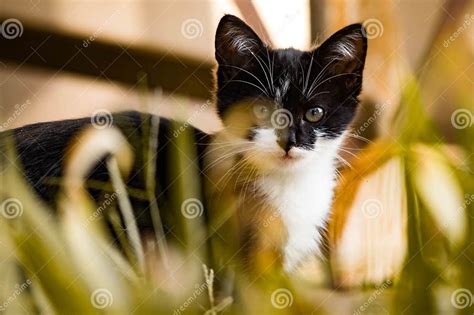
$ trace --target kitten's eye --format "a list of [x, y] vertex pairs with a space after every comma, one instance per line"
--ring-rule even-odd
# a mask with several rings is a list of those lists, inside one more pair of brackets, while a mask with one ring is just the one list
[[316, 107], [309, 109], [305, 114], [305, 119], [310, 122], [317, 122], [321, 120], [323, 118], [324, 114], [324, 109], [320, 107]]
[[263, 105], [257, 105], [253, 108], [255, 116], [259, 119], [264, 119], [268, 117], [269, 113], [269, 111], [267, 107]]

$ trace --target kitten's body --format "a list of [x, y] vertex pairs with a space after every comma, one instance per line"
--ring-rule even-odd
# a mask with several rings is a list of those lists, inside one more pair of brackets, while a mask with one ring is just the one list
[[[21, 170], [30, 185], [42, 199], [48, 203], [52, 209], [56, 208], [57, 198], [61, 188], [66, 156], [71, 149], [80, 133], [87, 128], [92, 128], [92, 117], [40, 123], [29, 125], [5, 132], [0, 133], [1, 162], [0, 169], [2, 174], [8, 168]], [[135, 161], [130, 176], [124, 180], [129, 188], [144, 192], [146, 185], [146, 167], [149, 163], [145, 156], [147, 149], [151, 114], [130, 111], [114, 113], [110, 118], [113, 122], [113, 126], [119, 129], [132, 147]], [[176, 142], [172, 121], [162, 118], [159, 123], [158, 140], [156, 159], [156, 187], [155, 196], [163, 211], [164, 219], [167, 223], [167, 229], [176, 229], [175, 220], [169, 219], [171, 212], [171, 196], [176, 194], [177, 184], [173, 182], [176, 177], [170, 170], [170, 161], [180, 153], [176, 146], [170, 142]], [[89, 188], [89, 192], [99, 206], [104, 193], [110, 194], [110, 179], [104, 157], [90, 173], [87, 180], [100, 186], [109, 183], [109, 187], [97, 188]], [[139, 228], [142, 232], [151, 232], [153, 228], [148, 201], [141, 198], [135, 198], [130, 196]], [[208, 135], [195, 128], [190, 128], [191, 137], [196, 140], [196, 160], [192, 167], [202, 168], [202, 157], [208, 141]], [[15, 144], [15, 149], [19, 159], [11, 162], [7, 157], [6, 146], [7, 141]], [[201, 187], [202, 176], [194, 179], [197, 187]], [[203, 191], [194, 197], [202, 198]], [[2, 181], [2, 185], [9, 184]]]
[[[234, 211], [239, 214], [239, 224], [246, 227], [253, 241], [247, 244], [253, 255], [263, 252], [272, 252], [274, 257], [281, 257], [285, 270], [291, 271], [310, 254], [321, 254], [320, 245], [323, 230], [330, 210], [335, 182], [335, 157], [338, 147], [338, 143], [333, 144], [332, 150], [317, 152], [304, 164], [269, 172], [259, 171], [247, 165], [237, 153], [233, 154], [227, 147], [220, 147], [220, 143], [229, 143], [228, 135], [224, 131], [214, 137], [210, 144], [204, 166], [220, 161], [207, 173], [214, 184], [209, 185], [212, 194], [226, 199], [232, 199], [235, 203]], [[282, 163], [293, 163], [291, 160]]]
[[[198, 148], [198, 164], [202, 171], [203, 203], [207, 209], [211, 235], [217, 232], [218, 237], [213, 239], [214, 245], [219, 247], [219, 253], [227, 252], [224, 263], [239, 253], [251, 268], [260, 264], [265, 268], [279, 260], [286, 271], [294, 270], [307, 256], [321, 253], [320, 246], [323, 231], [330, 209], [335, 181], [337, 152], [347, 129], [355, 114], [361, 89], [367, 42], [361, 25], [355, 24], [342, 29], [313, 51], [305, 52], [292, 49], [274, 50], [263, 44], [256, 34], [241, 19], [226, 15], [219, 24], [216, 35], [216, 58], [218, 65], [216, 80], [216, 104], [218, 113], [223, 122], [224, 129], [207, 142], [199, 131], [193, 129]], [[57, 191], [41, 181], [47, 176], [60, 177], [62, 166], [60, 160], [65, 154], [65, 147], [80, 129], [90, 124], [90, 118], [28, 126], [13, 131], [28, 179], [43, 197], [52, 202]], [[174, 147], [171, 143], [173, 130], [166, 119], [160, 125], [157, 158], [156, 177], [159, 183], [156, 194], [163, 217], [176, 216], [178, 205], [172, 202], [175, 179], [169, 171], [170, 158], [167, 152]], [[144, 188], [143, 163], [144, 144], [131, 136], [137, 133], [148, 138], [142, 124], [150, 120], [150, 116], [133, 113], [115, 114], [114, 121], [125, 134], [134, 148], [138, 159], [127, 184], [137, 188]], [[147, 209], [137, 201], [134, 205], [140, 228], [152, 227]], [[90, 178], [108, 181], [106, 170], [102, 162], [93, 172]]]

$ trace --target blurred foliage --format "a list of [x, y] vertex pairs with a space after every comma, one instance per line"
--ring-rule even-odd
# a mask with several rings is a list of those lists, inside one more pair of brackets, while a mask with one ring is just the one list
[[[2, 198], [3, 203], [10, 198], [21, 200], [22, 214], [12, 219], [0, 219], [2, 245], [0, 249], [2, 279], [1, 300], [8, 301], [5, 313], [28, 312], [57, 313], [98, 313], [211, 314], [225, 313], [231, 314], [304, 314], [319, 309], [308, 292], [314, 291], [313, 284], [276, 274], [261, 281], [237, 274], [218, 281], [231, 281], [231, 296], [219, 296], [215, 287], [214, 271], [201, 266], [207, 262], [207, 246], [201, 246], [206, 240], [204, 221], [184, 219], [180, 224], [185, 242], [181, 248], [165, 247], [166, 262], [163, 261], [163, 250], [154, 252], [158, 243], [155, 237], [145, 245], [146, 267], [143, 272], [136, 257], [145, 254], [131, 243], [128, 247], [133, 254], [124, 257], [112, 243], [110, 233], [103, 221], [88, 219], [97, 208], [82, 192], [83, 186], [68, 186], [67, 178], [58, 219], [51, 216], [51, 212], [34, 195], [14, 167], [8, 168], [2, 175]], [[462, 195], [474, 191], [473, 179], [469, 171], [473, 165], [472, 153], [468, 159], [469, 169], [460, 169], [441, 153], [446, 145], [438, 139], [436, 129], [424, 111], [417, 81], [410, 77], [402, 94], [400, 111], [395, 118], [393, 139], [380, 139], [366, 149], [365, 159], [374, 160], [373, 154], [382, 159], [380, 165], [392, 157], [399, 156], [403, 162], [407, 198], [408, 220], [408, 252], [400, 275], [391, 289], [381, 290], [378, 305], [383, 301], [383, 309], [390, 309], [388, 297], [393, 296], [393, 307], [397, 314], [403, 311], [414, 314], [436, 312], [436, 288], [443, 286], [473, 290], [471, 281], [467, 280], [472, 273], [472, 250], [469, 245], [473, 243], [473, 202], [462, 201], [460, 222], [466, 225], [465, 232], [450, 234], [449, 222], [442, 228], [443, 215], [428, 202], [422, 185], [434, 187], [429, 193], [440, 194], [454, 192], [449, 186], [458, 185]], [[174, 161], [172, 173], [177, 174], [186, 168], [188, 158], [196, 155], [189, 133], [183, 133], [177, 141], [178, 147], [170, 159]], [[198, 197], [198, 189], [193, 183], [194, 169], [180, 180], [174, 202], [177, 210], [185, 198]], [[418, 163], [433, 163], [429, 170], [445, 181], [437, 183], [424, 182]], [[11, 300], [8, 288], [27, 281], [32, 282], [23, 292]], [[115, 143], [120, 146], [120, 141], [112, 141], [109, 134], [99, 134], [100, 141], [86, 142], [90, 153], [92, 143]], [[465, 153], [472, 152], [472, 142], [462, 138], [458, 149]], [[126, 172], [127, 164], [117, 160], [115, 168], [108, 169], [117, 175]], [[368, 296], [364, 295], [354, 300], [352, 307], [356, 311]], [[121, 152], [115, 159], [123, 159], [125, 148], [111, 148], [111, 152]], [[14, 161], [13, 147], [10, 143], [9, 160]], [[96, 162], [80, 159], [81, 163], [87, 165]], [[128, 243], [133, 237], [127, 234], [123, 242]], [[125, 189], [114, 183], [114, 189]], [[125, 198], [118, 201], [121, 209]], [[155, 138], [157, 133], [149, 132]], [[131, 228], [121, 227], [126, 231]]]

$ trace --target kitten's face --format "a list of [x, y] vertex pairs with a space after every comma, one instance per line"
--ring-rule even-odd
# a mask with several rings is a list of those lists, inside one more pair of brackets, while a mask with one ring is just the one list
[[337, 32], [315, 50], [308, 52], [291, 49], [274, 50], [266, 47], [254, 32], [241, 20], [233, 16], [227, 15], [221, 21], [218, 27], [216, 37], [216, 58], [219, 64], [217, 74], [217, 103], [219, 114], [231, 139], [237, 143], [242, 154], [250, 162], [266, 169], [298, 167], [316, 156], [335, 155], [344, 133], [355, 114], [362, 83], [362, 73], [366, 54], [367, 42], [360, 24], [351, 25]]

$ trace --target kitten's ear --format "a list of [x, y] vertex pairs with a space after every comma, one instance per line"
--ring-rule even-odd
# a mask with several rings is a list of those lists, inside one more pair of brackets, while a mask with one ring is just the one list
[[250, 60], [247, 58], [253, 54], [258, 54], [259, 51], [265, 47], [265, 45], [254, 31], [243, 21], [237, 17], [232, 15], [225, 15], [220, 21], [216, 31], [215, 44], [215, 55], [216, 59], [219, 64], [229, 64], [233, 65], [244, 64]]
[[334, 34], [316, 49], [317, 61], [323, 66], [327, 66], [328, 73], [336, 74], [351, 73], [361, 76], [364, 67], [367, 49], [367, 40], [364, 28], [362, 24], [352, 24], [340, 30]]

